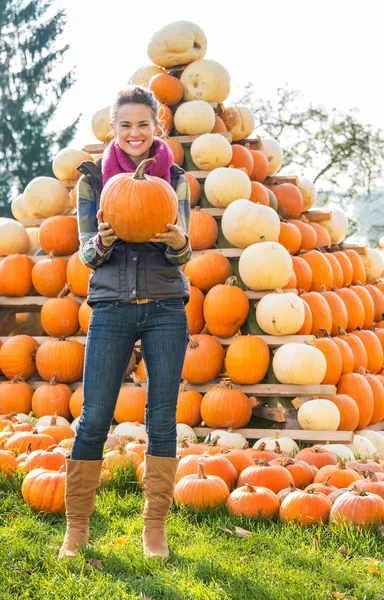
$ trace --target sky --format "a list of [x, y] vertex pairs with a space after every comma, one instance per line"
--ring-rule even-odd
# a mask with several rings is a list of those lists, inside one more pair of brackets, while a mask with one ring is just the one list
[[78, 113], [82, 115], [76, 136], [70, 146], [81, 148], [86, 144], [95, 143], [90, 124], [93, 114], [99, 109], [112, 103], [115, 93], [127, 84], [129, 77], [139, 66], [150, 63], [146, 51], [149, 40], [154, 33], [167, 24], [179, 20], [193, 21], [201, 27], [207, 36], [208, 48], [205, 58], [215, 60], [224, 65], [231, 75], [231, 93], [226, 104], [239, 98], [246, 84], [252, 81], [259, 97], [273, 98], [277, 88], [286, 84], [293, 89], [301, 90], [307, 102], [345, 110], [357, 107], [362, 120], [384, 129], [383, 23], [384, 11], [384, 0], [274, 0], [270, 1], [250, 0], [194, 0], [188, 3], [181, 0], [164, 0], [160, 3], [153, 0], [56, 0], [57, 6], [66, 8], [68, 20], [64, 38], [70, 45], [64, 68], [76, 65], [77, 83], [63, 98], [56, 114], [55, 125], [62, 128], [75, 120]]

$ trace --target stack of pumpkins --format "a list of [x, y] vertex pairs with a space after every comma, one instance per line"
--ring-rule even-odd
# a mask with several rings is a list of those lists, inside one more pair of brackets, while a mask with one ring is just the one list
[[[331, 252], [330, 247], [341, 243], [347, 234], [347, 222], [341, 211], [334, 211], [329, 219], [318, 223], [309, 222], [308, 211], [316, 202], [316, 189], [310, 181], [300, 177], [297, 184], [275, 182], [274, 177], [282, 165], [283, 151], [275, 140], [258, 139], [248, 147], [241, 143], [254, 129], [253, 114], [245, 107], [223, 107], [230, 85], [228, 72], [217, 62], [204, 59], [207, 38], [194, 23], [177, 22], [154, 34], [147, 51], [155, 65], [138, 69], [129, 82], [148, 85], [162, 103], [162, 113], [168, 115], [167, 139], [177, 162], [185, 166], [191, 192], [191, 243], [196, 255], [182, 268], [189, 280], [191, 297], [186, 309], [191, 333], [182, 378], [195, 385], [207, 384], [223, 374], [227, 379], [204, 394], [180, 388], [177, 422], [192, 427], [203, 421], [210, 427], [244, 427], [251, 417], [252, 400], [231, 384], [253, 385], [261, 382], [304, 385], [325, 383], [339, 386], [335, 398], [304, 403], [299, 410], [299, 423], [304, 429], [359, 430], [384, 420], [383, 353], [384, 283], [379, 279], [383, 271], [382, 253], [369, 249], [363, 257], [353, 250]], [[40, 177], [32, 181], [12, 208], [17, 215], [47, 217], [38, 229], [38, 241], [49, 257], [36, 263], [20, 250], [0, 253], [8, 255], [0, 264], [0, 293], [7, 296], [24, 296], [34, 292], [49, 297], [41, 310], [41, 322], [46, 334], [59, 339], [87, 332], [91, 310], [84, 299], [79, 307], [79, 297], [86, 297], [90, 270], [80, 262], [77, 251], [79, 243], [75, 218], [66, 214], [75, 200], [75, 193], [70, 197], [64, 182], [78, 178], [77, 164], [92, 157], [83, 152], [65, 148], [54, 159], [53, 169], [58, 179]], [[55, 411], [64, 418], [78, 418], [81, 410], [81, 387], [74, 394], [67, 384], [82, 379], [84, 348], [77, 340], [48, 340], [40, 346], [31, 336], [13, 336], [0, 348], [0, 368], [10, 381], [0, 384], [0, 414], [10, 412], [26, 413], [32, 409], [37, 416], [52, 415]], [[139, 384], [146, 379], [142, 360], [137, 367], [137, 386], [123, 384], [114, 416], [124, 434], [136, 422], [144, 422], [145, 389]], [[312, 334], [318, 337], [312, 344], [285, 343], [271, 356], [266, 342], [259, 335], [279, 335]], [[109, 108], [96, 114], [92, 122], [95, 133], [103, 142], [109, 131]], [[214, 246], [239, 248], [240, 259], [228, 259], [224, 253], [203, 253]], [[29, 379], [37, 372], [47, 382], [34, 392], [19, 376]], [[198, 135], [187, 152], [174, 135], [181, 133]], [[249, 305], [247, 292], [270, 291], [257, 305]], [[203, 169], [206, 176], [203, 186], [187, 171]], [[219, 224], [203, 207], [222, 208]], [[134, 356], [127, 373], [136, 367]], [[9, 221], [23, 230], [21, 223]]]

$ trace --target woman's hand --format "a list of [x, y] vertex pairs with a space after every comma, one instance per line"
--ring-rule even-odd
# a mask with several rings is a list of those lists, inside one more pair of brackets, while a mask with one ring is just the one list
[[100, 208], [97, 213], [98, 226], [98, 230], [102, 245], [106, 248], [110, 248], [118, 238], [115, 234], [109, 223], [103, 221], [103, 212]]
[[164, 233], [157, 233], [154, 237], [149, 240], [149, 242], [165, 243], [166, 244], [176, 251], [181, 249], [185, 246], [186, 242], [186, 237], [182, 225], [181, 219], [179, 213], [175, 224], [167, 224], [166, 226], [168, 231]]

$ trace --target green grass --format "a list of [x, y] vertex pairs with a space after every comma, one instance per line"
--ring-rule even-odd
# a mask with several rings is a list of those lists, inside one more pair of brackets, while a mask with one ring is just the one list
[[[327, 527], [303, 528], [278, 522], [252, 522], [245, 519], [229, 517], [224, 508], [215, 513], [196, 514], [173, 507], [169, 515], [168, 529], [171, 554], [168, 562], [144, 559], [141, 550], [141, 538], [143, 498], [135, 483], [129, 483], [132, 477], [120, 473], [114, 482], [99, 490], [95, 513], [91, 520], [91, 537], [87, 549], [74, 559], [57, 562], [57, 555], [65, 530], [65, 516], [34, 513], [24, 502], [20, 493], [21, 476], [0, 479], [0, 600], [30, 599], [49, 600], [119, 600], [144, 599], [161, 600], [302, 600], [342, 598], [361, 600], [384, 600], [384, 537], [379, 527], [367, 530]], [[251, 531], [251, 536], [241, 538], [219, 528], [234, 530], [235, 525]], [[347, 556], [340, 552], [340, 546], [345, 548]]]

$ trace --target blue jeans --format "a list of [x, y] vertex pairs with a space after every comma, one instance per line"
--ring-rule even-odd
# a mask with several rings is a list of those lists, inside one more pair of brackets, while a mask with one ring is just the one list
[[176, 410], [179, 387], [188, 338], [188, 325], [184, 302], [180, 297], [175, 299], [158, 300], [145, 304], [133, 304], [122, 302], [97, 302], [93, 308], [86, 346], [83, 388], [83, 406], [70, 458], [77, 460], [98, 460], [102, 458], [103, 448], [112, 420], [118, 395], [135, 342], [141, 338], [142, 352], [145, 361], [147, 374], [147, 399], [145, 413], [145, 423], [148, 436], [147, 453], [153, 456], [176, 457]]

